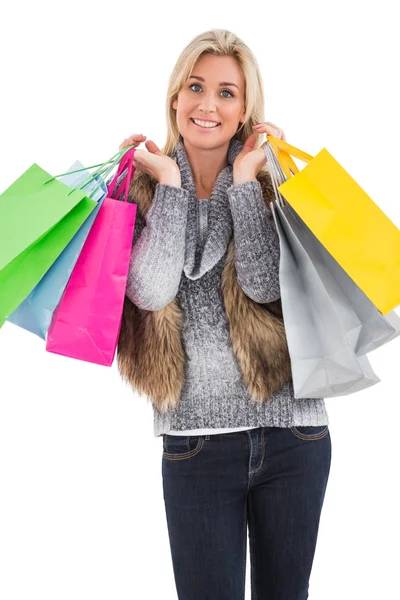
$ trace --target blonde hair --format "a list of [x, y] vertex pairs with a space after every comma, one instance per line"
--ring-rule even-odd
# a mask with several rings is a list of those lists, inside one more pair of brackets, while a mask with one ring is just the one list
[[[202, 54], [207, 53], [222, 56], [231, 56], [235, 58], [244, 75], [245, 85], [244, 97], [245, 111], [244, 122], [240, 124], [234, 136], [244, 143], [249, 135], [253, 133], [252, 124], [265, 121], [264, 112], [264, 94], [261, 74], [255, 56], [247, 45], [236, 35], [232, 32], [224, 29], [213, 29], [202, 33], [193, 38], [180, 54], [171, 74], [169, 80], [167, 92], [166, 107], [167, 135], [166, 142], [161, 151], [168, 156], [172, 156], [181, 137], [178, 128], [176, 118], [176, 111], [172, 105], [182, 87], [190, 76], [197, 60]], [[259, 135], [254, 149], [261, 147], [261, 135]], [[261, 170], [268, 170], [265, 165]]]

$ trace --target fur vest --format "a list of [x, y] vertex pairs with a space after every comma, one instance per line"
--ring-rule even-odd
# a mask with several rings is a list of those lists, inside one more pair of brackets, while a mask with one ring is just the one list
[[[117, 350], [118, 368], [122, 378], [129, 383], [136, 392], [147, 395], [155, 408], [162, 412], [178, 407], [184, 379], [186, 354], [182, 343], [181, 332], [184, 314], [176, 298], [161, 311], [150, 311], [139, 309], [125, 296], [122, 320]], [[221, 280], [221, 285], [233, 352], [238, 361], [244, 381], [254, 402], [263, 403], [291, 377], [291, 365], [283, 320], [281, 300], [263, 304], [257, 303], [244, 294], [237, 281], [234, 254], [234, 240], [232, 235], [228, 247]], [[152, 202], [157, 181], [146, 173], [136, 170], [131, 182], [129, 195], [130, 201], [137, 203], [137, 210], [145, 219]], [[268, 172], [260, 172], [257, 176], [267, 205], [275, 199], [271, 178]]]

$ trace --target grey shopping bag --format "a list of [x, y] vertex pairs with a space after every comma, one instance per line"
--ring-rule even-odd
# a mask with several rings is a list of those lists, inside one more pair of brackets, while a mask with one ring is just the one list
[[387, 314], [383, 315], [328, 251], [279, 192], [278, 186], [286, 180], [287, 176], [283, 171], [272, 147], [266, 141], [264, 148], [267, 158], [278, 206], [285, 216], [289, 225], [310, 257], [334, 304], [351, 343], [357, 356], [366, 354], [387, 343], [400, 335], [400, 319], [394, 310]]
[[387, 343], [400, 335], [400, 318], [394, 310], [385, 315], [383, 315], [328, 251], [288, 203], [278, 207], [312, 261], [336, 308], [357, 356], [366, 354]]
[[339, 317], [317, 272], [306, 252], [294, 234], [284, 221], [284, 215], [280, 212], [278, 203], [270, 205], [280, 241], [280, 285], [283, 316], [291, 361], [294, 394], [295, 398], [332, 397], [351, 394], [374, 385], [380, 381], [372, 369], [366, 356], [357, 357]]

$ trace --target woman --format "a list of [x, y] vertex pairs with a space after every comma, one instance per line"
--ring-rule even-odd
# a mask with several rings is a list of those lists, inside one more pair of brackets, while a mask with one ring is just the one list
[[164, 498], [176, 587], [180, 600], [235, 600], [244, 599], [247, 533], [249, 527], [252, 597], [273, 600], [306, 600], [331, 458], [331, 441], [324, 399], [294, 399], [289, 356], [285, 334], [279, 288], [279, 240], [268, 204], [275, 199], [260, 135], [268, 133], [285, 140], [284, 132], [264, 119], [264, 98], [261, 76], [253, 53], [237, 36], [226, 30], [211, 30], [195, 37], [181, 54], [170, 77], [167, 98], [167, 141], [162, 151], [141, 133], [125, 139], [120, 148], [145, 142], [146, 149], [137, 149], [134, 157], [135, 173], [130, 186], [130, 201], [137, 203], [137, 216], [118, 352], [119, 371], [137, 392], [148, 395], [154, 410], [154, 434], [163, 437], [162, 469]]

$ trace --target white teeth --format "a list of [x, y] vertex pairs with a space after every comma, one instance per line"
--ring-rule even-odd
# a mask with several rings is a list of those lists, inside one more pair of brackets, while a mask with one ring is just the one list
[[218, 126], [218, 124], [213, 122], [204, 121], [200, 121], [195, 119], [193, 119], [194, 122], [199, 125], [203, 127], [214, 127]]

